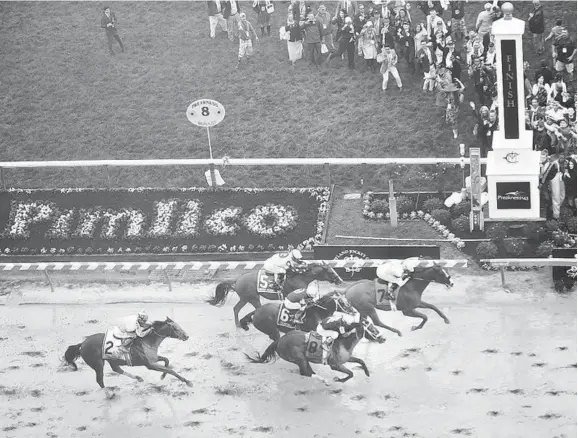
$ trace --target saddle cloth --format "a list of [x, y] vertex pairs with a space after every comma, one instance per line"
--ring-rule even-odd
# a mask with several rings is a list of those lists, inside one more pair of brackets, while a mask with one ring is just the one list
[[128, 366], [132, 366], [130, 354], [126, 353], [119, 348], [122, 346], [122, 341], [125, 337], [120, 330], [116, 327], [106, 330], [103, 342], [102, 352], [102, 358], [106, 360], [122, 360], [126, 362]]
[[317, 364], [322, 364], [326, 363], [327, 357], [327, 353], [323, 347], [323, 336], [316, 332], [317, 331], [313, 331], [306, 334], [306, 357], [309, 362]]
[[286, 307], [284, 302], [281, 302], [281, 307], [280, 305], [277, 321], [277, 325], [284, 328], [292, 329], [296, 329], [295, 319], [295, 315], [297, 310], [290, 309]]
[[[387, 291], [389, 285], [380, 283], [377, 278], [374, 283], [375, 285], [375, 295], [376, 303], [378, 307], [387, 307], [388, 309], [391, 307], [390, 302]], [[395, 303], [397, 306], [397, 298]]]
[[262, 269], [258, 271], [257, 282], [257, 293], [278, 293], [276, 283], [274, 278], [274, 274], [271, 274], [266, 271]]

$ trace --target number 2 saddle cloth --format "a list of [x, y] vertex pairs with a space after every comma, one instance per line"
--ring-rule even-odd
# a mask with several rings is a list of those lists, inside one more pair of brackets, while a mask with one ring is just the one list
[[324, 340], [322, 335], [315, 331], [312, 331], [306, 334], [306, 357], [309, 362], [317, 364], [326, 364], [327, 358], [327, 351], [323, 348], [323, 344]]
[[[388, 284], [379, 283], [377, 279], [374, 281], [375, 289], [375, 298], [378, 309], [383, 310], [391, 310], [391, 306], [390, 301], [388, 298]], [[397, 298], [394, 303], [397, 305]]]
[[266, 271], [262, 269], [258, 271], [257, 278], [257, 292], [261, 294], [264, 293], [270, 293], [279, 295], [279, 299], [283, 299], [282, 293], [278, 289], [277, 285], [275, 281], [274, 274], [271, 274]]
[[120, 347], [122, 346], [122, 342], [125, 337], [122, 333], [116, 326], [112, 328], [107, 330], [105, 334], [103, 343], [102, 352], [102, 358], [106, 360], [122, 360], [126, 362], [128, 366], [132, 366], [131, 358], [129, 353], [124, 352]]
[[286, 307], [283, 300], [279, 309], [277, 321], [277, 325], [280, 327], [290, 329], [294, 329], [298, 328], [295, 322], [295, 316], [297, 312], [297, 309], [290, 309]]

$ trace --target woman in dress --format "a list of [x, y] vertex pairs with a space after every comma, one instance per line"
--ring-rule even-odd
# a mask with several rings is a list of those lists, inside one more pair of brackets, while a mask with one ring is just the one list
[[287, 21], [287, 25], [284, 30], [289, 33], [289, 40], [288, 38], [287, 43], [289, 58], [294, 68], [296, 61], [302, 58], [303, 52], [303, 47], [302, 43], [303, 37], [302, 32], [299, 25], [293, 18], [292, 14], [290, 14]]
[[371, 21], [368, 21], [364, 26], [360, 34], [360, 45], [366, 64], [366, 69], [371, 69], [372, 72], [375, 73], [377, 66], [376, 60], [377, 56], [377, 36], [375, 30]]

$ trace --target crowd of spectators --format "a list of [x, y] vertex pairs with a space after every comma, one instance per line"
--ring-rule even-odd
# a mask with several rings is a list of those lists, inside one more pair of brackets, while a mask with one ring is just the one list
[[[377, 0], [370, 2], [345, 0], [321, 3], [301, 1], [279, 2], [256, 0], [252, 5], [262, 37], [271, 36], [271, 14], [278, 14], [282, 21], [278, 37], [286, 42], [290, 64], [294, 67], [299, 60], [305, 58], [315, 70], [346, 59], [349, 69], [356, 71], [356, 63], [362, 62], [364, 74], [382, 74], [382, 91], [397, 89], [401, 92], [409, 85], [419, 82], [423, 93], [434, 93], [436, 107], [445, 112], [445, 122], [458, 139], [458, 120], [466, 86], [475, 91], [476, 102], [470, 101], [469, 106], [476, 120], [473, 130], [484, 158], [491, 149], [494, 132], [499, 129], [497, 96], [496, 49], [491, 31], [493, 22], [502, 17], [502, 2], [480, 4], [482, 10], [467, 22], [475, 22], [474, 28], [468, 29], [466, 23], [465, 1], [431, 1]], [[537, 71], [532, 72], [529, 63], [524, 63], [524, 81], [527, 101], [526, 124], [533, 132], [533, 148], [543, 153], [541, 187], [552, 217], [558, 217], [560, 200], [566, 197], [572, 208], [576, 209], [576, 83], [573, 76], [576, 57], [576, 47], [562, 18], [558, 18], [545, 38], [545, 10], [539, 0], [533, 0], [533, 8], [526, 18], [515, 13], [516, 18], [525, 19], [532, 51], [544, 58]], [[212, 38], [219, 21], [232, 42], [239, 40], [239, 64], [253, 53], [253, 41], [258, 41], [258, 35], [240, 9], [239, 1], [208, 1]], [[389, 86], [390, 75], [397, 87]], [[547, 50], [546, 43], [551, 43], [551, 52]]]

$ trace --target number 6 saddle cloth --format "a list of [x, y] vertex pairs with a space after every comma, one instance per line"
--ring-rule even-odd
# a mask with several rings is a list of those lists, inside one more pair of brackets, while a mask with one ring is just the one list
[[122, 360], [126, 362], [128, 366], [132, 366], [131, 358], [129, 353], [124, 352], [120, 347], [122, 346], [122, 342], [126, 337], [118, 327], [114, 327], [107, 330], [104, 337], [102, 351], [102, 358], [106, 360]]
[[311, 331], [305, 335], [306, 337], [306, 357], [309, 362], [317, 364], [327, 364], [327, 351], [323, 347], [324, 337], [316, 331]]
[[277, 321], [277, 325], [280, 327], [290, 329], [296, 329], [295, 317], [297, 310], [287, 308], [284, 301], [282, 301], [279, 310]]

